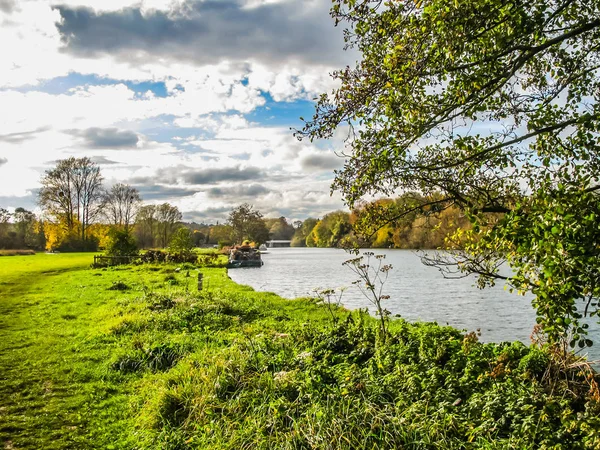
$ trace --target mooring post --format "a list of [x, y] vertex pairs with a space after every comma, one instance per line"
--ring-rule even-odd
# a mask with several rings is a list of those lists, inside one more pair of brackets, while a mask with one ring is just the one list
[[202, 273], [198, 273], [198, 291], [202, 291], [203, 287], [203, 275]]

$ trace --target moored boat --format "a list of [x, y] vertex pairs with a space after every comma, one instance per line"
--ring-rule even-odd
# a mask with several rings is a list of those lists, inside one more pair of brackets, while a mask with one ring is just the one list
[[244, 245], [240, 246], [236, 246], [230, 250], [229, 259], [227, 266], [227, 268], [256, 267], [260, 267], [264, 264], [261, 258], [261, 252], [255, 248], [254, 248], [249, 245]]

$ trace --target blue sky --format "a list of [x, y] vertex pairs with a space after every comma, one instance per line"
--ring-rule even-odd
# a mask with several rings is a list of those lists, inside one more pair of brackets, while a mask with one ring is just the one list
[[327, 142], [298, 142], [290, 129], [303, 126], [300, 117], [311, 118], [314, 111], [313, 98], [334, 88], [329, 72], [353, 62], [353, 55], [344, 52], [341, 30], [335, 28], [328, 15], [329, 2], [306, 0], [65, 0], [57, 4], [45, 0], [7, 1], [0, 7], [0, 38], [4, 44], [0, 51], [0, 207], [11, 209], [20, 206], [35, 209], [35, 197], [41, 176], [61, 158], [88, 156], [101, 165], [106, 187], [121, 181], [137, 187], [147, 203], [169, 202], [179, 207], [186, 219], [209, 222], [224, 219], [228, 210], [245, 201], [253, 204], [267, 216], [287, 215], [290, 220], [322, 215], [344, 206], [338, 195], [329, 196], [333, 171], [344, 163], [336, 154], [343, 150], [343, 132]]

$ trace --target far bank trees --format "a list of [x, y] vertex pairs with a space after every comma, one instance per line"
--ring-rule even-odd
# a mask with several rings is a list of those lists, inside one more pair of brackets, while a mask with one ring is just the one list
[[228, 219], [228, 225], [232, 227], [234, 243], [240, 244], [245, 240], [249, 240], [259, 245], [266, 242], [269, 238], [269, 230], [266, 225], [262, 215], [259, 211], [254, 209], [252, 205], [245, 203], [231, 210]]

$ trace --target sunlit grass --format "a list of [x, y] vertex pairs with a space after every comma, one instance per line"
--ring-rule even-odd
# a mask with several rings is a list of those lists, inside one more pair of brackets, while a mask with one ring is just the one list
[[[589, 389], [593, 380], [573, 370], [567, 379], [548, 380], [549, 355], [545, 351], [518, 343], [482, 344], [452, 328], [394, 320], [390, 324], [388, 339], [382, 341], [376, 320], [362, 312], [350, 313], [334, 306], [331, 310], [310, 299], [287, 300], [234, 283], [223, 268], [198, 268], [192, 265], [144, 265], [91, 269], [92, 254], [41, 255], [0, 258], [0, 442], [6, 448], [31, 449], [257, 449], [489, 448], [599, 448], [600, 406]], [[204, 275], [203, 292], [196, 290], [199, 270]]]

